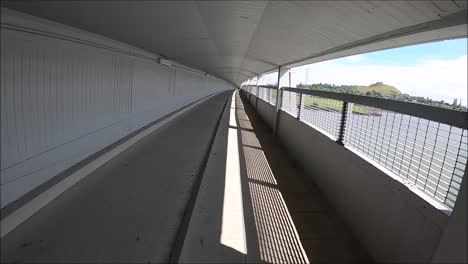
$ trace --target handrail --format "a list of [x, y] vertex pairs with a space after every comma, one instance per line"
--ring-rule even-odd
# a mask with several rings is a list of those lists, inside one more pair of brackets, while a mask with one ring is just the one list
[[275, 89], [276, 91], [277, 87], [278, 86], [270, 85], [245, 85], [240, 88], [247, 86], [248, 87], [266, 88], [269, 89]]
[[[468, 113], [455, 110], [414, 103], [367, 96], [289, 87], [279, 87], [277, 96], [281, 96], [283, 92], [294, 92], [293, 97], [287, 97], [283, 108], [282, 101], [276, 101], [280, 108], [323, 133], [339, 144], [360, 153], [360, 155], [386, 169], [386, 171], [401, 178], [404, 182], [408, 181], [411, 186], [417, 186], [441, 208], [453, 209], [456, 197], [460, 189], [459, 184], [463, 178], [459, 173], [467, 168], [466, 140], [467, 134]], [[417, 118], [408, 120], [402, 115], [378, 115], [377, 122], [371, 113], [369, 120], [358, 111], [355, 115], [347, 113], [352, 110], [352, 103], [375, 108], [383, 109]], [[323, 106], [325, 111], [318, 111], [322, 106], [310, 110], [304, 102], [304, 94], [341, 101], [343, 104], [332, 102], [323, 103], [333, 105], [333, 111], [327, 111], [327, 106]], [[252, 93], [253, 88], [257, 85], [240, 87], [246, 92]], [[446, 124], [452, 126], [449, 130], [439, 125]], [[341, 118], [337, 115], [341, 104]], [[448, 184], [440, 179], [449, 179]], [[443, 160], [435, 155], [443, 155]], [[411, 164], [404, 159], [411, 159]], [[436, 188], [426, 183], [431, 182]], [[276, 111], [275, 118], [280, 115]], [[455, 127], [465, 130], [451, 129]], [[436, 123], [431, 125], [428, 120]]]
[[369, 106], [392, 111], [430, 120], [464, 129], [468, 129], [468, 113], [466, 112], [432, 106], [408, 102], [394, 100], [375, 97], [366, 96], [342, 93], [299, 88], [285, 87], [281, 87], [281, 90], [322, 97]]
[[277, 86], [271, 85], [258, 85], [257, 87], [261, 88], [274, 89], [276, 90], [277, 88]]

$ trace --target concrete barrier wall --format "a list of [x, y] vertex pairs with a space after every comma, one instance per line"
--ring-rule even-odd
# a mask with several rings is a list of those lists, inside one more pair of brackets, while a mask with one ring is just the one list
[[245, 93], [244, 97], [249, 100], [250, 105], [252, 105], [256, 110], [265, 122], [270, 128], [273, 128], [275, 115], [275, 106], [274, 106], [263, 100], [251, 94], [247, 93]]
[[447, 224], [448, 216], [431, 205], [406, 187], [351, 151], [333, 141], [316, 130], [281, 110], [279, 118], [279, 137], [288, 152], [306, 171], [313, 182], [317, 184], [346, 222], [356, 236], [364, 245], [377, 262], [406, 263], [429, 263], [439, 242], [442, 233]]
[[94, 153], [113, 143], [132, 132], [196, 100], [217, 92], [233, 88], [225, 82], [194, 71], [160, 65], [156, 61], [157, 55], [93, 34], [49, 21], [2, 8], [1, 53], [1, 208], [5, 206], [56, 175]]
[[468, 254], [467, 250], [468, 246], [467, 228], [468, 218], [468, 186], [467, 182], [468, 172], [466, 169], [463, 180], [461, 184], [460, 189], [455, 206], [448, 222], [448, 224], [444, 231], [437, 249], [433, 256], [432, 263], [438, 264], [441, 263], [468, 263]]
[[251, 94], [249, 100], [250, 98], [250, 104], [254, 107], [256, 108], [257, 106], [256, 100], [257, 100], [256, 96], [255, 96]]
[[258, 99], [257, 106], [257, 111], [262, 118], [265, 122], [270, 128], [273, 128], [275, 115], [275, 107], [267, 102], [261, 99]]

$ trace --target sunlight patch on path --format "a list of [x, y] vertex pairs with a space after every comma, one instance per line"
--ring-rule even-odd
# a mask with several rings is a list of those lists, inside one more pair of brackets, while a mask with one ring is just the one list
[[247, 253], [244, 218], [243, 207], [239, 156], [237, 129], [232, 127], [237, 127], [235, 108], [235, 96], [233, 96], [231, 102], [230, 115], [227, 150], [226, 164], [224, 198], [222, 218], [222, 227], [220, 241], [222, 244], [245, 254]]

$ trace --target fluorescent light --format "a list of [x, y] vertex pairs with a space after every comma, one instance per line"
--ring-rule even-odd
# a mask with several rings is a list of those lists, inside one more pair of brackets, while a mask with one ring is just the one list
[[159, 64], [164, 65], [170, 67], [172, 65], [170, 61], [162, 58], [159, 58]]

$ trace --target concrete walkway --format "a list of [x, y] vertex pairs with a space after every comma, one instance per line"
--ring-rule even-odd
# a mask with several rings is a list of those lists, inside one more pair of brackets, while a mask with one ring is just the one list
[[201, 167], [221, 113], [232, 92], [227, 92], [211, 98], [146, 137], [75, 185], [8, 234], [1, 241], [1, 262], [81, 263], [114, 263], [118, 262], [131, 263], [163, 263], [168, 261], [197, 175]]
[[250, 107], [237, 94], [231, 101], [231, 108], [225, 112], [215, 139], [192, 215], [180, 258], [180, 263], [369, 263], [370, 259], [340, 220], [312, 182], [307, 181], [302, 170], [296, 167], [272, 135], [271, 131]]
[[[344, 226], [313, 183], [307, 181], [303, 173], [288, 157], [266, 126], [249, 106], [245, 105], [237, 93], [226, 92], [208, 100], [146, 137], [75, 185], [4, 237], [1, 242], [1, 262], [117, 263], [166, 263], [172, 259], [183, 263], [367, 263], [369, 258]], [[198, 177], [202, 181], [196, 199], [190, 198]], [[219, 130], [215, 130], [220, 114]], [[214, 140], [210, 152], [210, 144]]]

